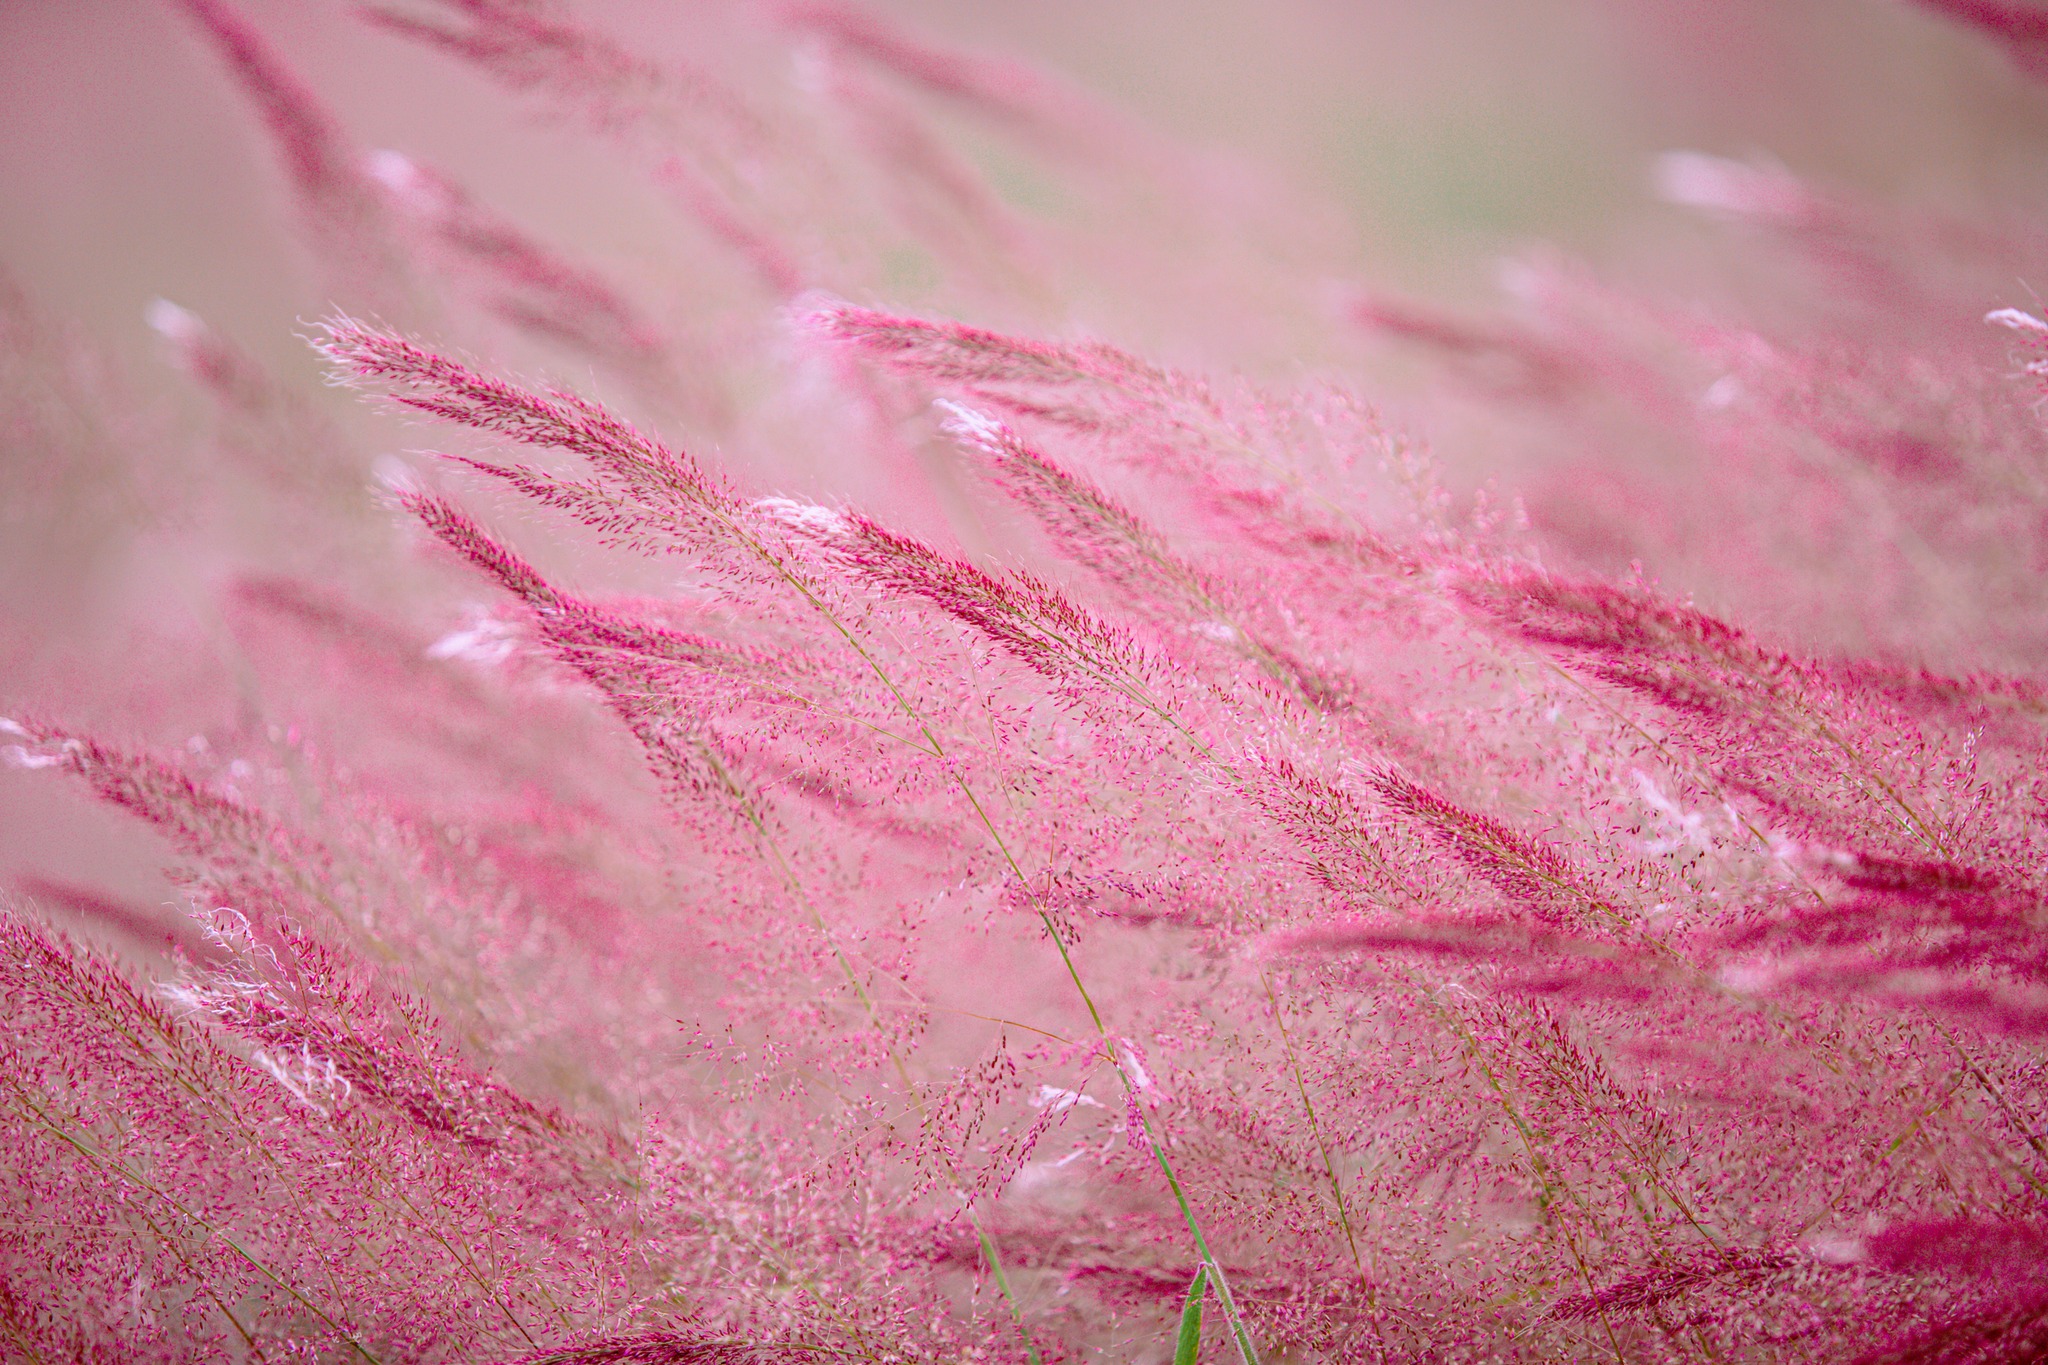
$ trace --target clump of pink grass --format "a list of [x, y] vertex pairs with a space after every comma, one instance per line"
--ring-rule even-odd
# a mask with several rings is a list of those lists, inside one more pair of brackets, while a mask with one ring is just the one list
[[[644, 57], [565, 8], [471, 0], [369, 16], [593, 131], [677, 197], [729, 311], [700, 324], [558, 248], [407, 154], [360, 152], [254, 23], [219, 0], [184, 5], [266, 127], [342, 310], [309, 329], [332, 383], [365, 400], [378, 441], [429, 442], [380, 476], [342, 422], [188, 311], [161, 303], [150, 316], [212, 412], [178, 507], [141, 544], [218, 562], [216, 629], [140, 633], [92, 689], [22, 688], [0, 754], [153, 830], [177, 899], [154, 907], [73, 878], [26, 878], [0, 915], [9, 1028], [0, 1075], [0, 1343], [24, 1360], [323, 1360], [680, 1365], [751, 1361], [2032, 1361], [2048, 1342], [2044, 729], [2038, 320], [1972, 281], [2028, 268], [2036, 241], [1893, 220], [1766, 167], [1667, 158], [1662, 187], [1848, 293], [1852, 313], [1763, 332], [1531, 266], [1518, 315], [1485, 320], [1362, 292], [1324, 324], [1442, 355], [1461, 397], [1582, 444], [1649, 569], [1449, 479], [1342, 381], [1264, 384], [1163, 363], [1047, 319], [1062, 288], [1123, 275], [1118, 232], [1159, 195], [1251, 233], [1193, 161], [1174, 161], [1052, 82], [831, 5], [677, 19], [720, 68]], [[1009, 210], [947, 139], [964, 115], [1074, 179], [1112, 230], [1095, 236]], [[12, 302], [5, 355], [48, 396], [90, 406], [61, 336]], [[794, 494], [753, 456], [799, 447], [886, 474], [869, 493]], [[911, 246], [937, 264], [949, 309], [883, 309], [877, 263]], [[1683, 496], [1661, 494], [1622, 448], [1647, 426], [1690, 466]], [[112, 468], [193, 453], [140, 426], [77, 448]], [[2030, 29], [1997, 6], [1940, 5], [2023, 49]], [[521, 380], [497, 351], [544, 355], [588, 384]], [[791, 86], [740, 78], [795, 52], [810, 77]], [[1683, 554], [1654, 530], [1708, 527]]]

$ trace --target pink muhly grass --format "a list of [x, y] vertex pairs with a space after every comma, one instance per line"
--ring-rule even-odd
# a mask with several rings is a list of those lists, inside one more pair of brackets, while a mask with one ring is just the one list
[[[153, 612], [108, 593], [109, 626], [53, 648], [9, 605], [5, 779], [56, 808], [59, 778], [121, 819], [90, 830], [105, 876], [53, 858], [10, 875], [0, 914], [0, 1344], [24, 1360], [448, 1361], [492, 1365], [702, 1365], [810, 1361], [2019, 1361], [2048, 1350], [2048, 902], [2038, 413], [2048, 323], [2000, 301], [2042, 246], [1990, 223], [1904, 223], [1775, 168], [1679, 152], [1656, 168], [1665, 198], [1749, 228], [1747, 250], [1826, 280], [1830, 309], [1678, 308], [1550, 263], [1511, 273], [1519, 310], [1493, 319], [1348, 285], [1304, 244], [1284, 198], [1242, 197], [1046, 77], [835, 3], [670, 15], [688, 60], [640, 49], [565, 5], [494, 0], [366, 8], [368, 23], [580, 122], [683, 211], [673, 272], [626, 284], [406, 153], [363, 153], [253, 20], [222, 0], [182, 5], [264, 125], [335, 301], [310, 338], [342, 405], [174, 303], [149, 314], [203, 421], [128, 420], [76, 340], [0, 293], [0, 416], [63, 476], [20, 486], [24, 507], [90, 523], [160, 500], [115, 555], [136, 602], [187, 563], [204, 609]], [[1349, 387], [1362, 338], [1420, 348], [1444, 371], [1442, 464]], [[1580, 450], [1579, 522], [1479, 484], [1526, 439]], [[987, 137], [1088, 204], [1073, 223], [1017, 203], [983, 167]], [[1326, 358], [1273, 378], [1240, 324], [1269, 312]], [[1104, 333], [1190, 333], [1179, 364], [1082, 332], [1076, 300], [1099, 300]], [[1927, 2], [2022, 49], [2037, 37], [2016, 10]], [[171, 865], [149, 893], [118, 873], [125, 837]], [[366, 461], [402, 420], [439, 450]], [[1131, 241], [1155, 242], [1172, 290], [1132, 268]], [[1669, 487], [1634, 452], [1649, 440], [1684, 474]]]

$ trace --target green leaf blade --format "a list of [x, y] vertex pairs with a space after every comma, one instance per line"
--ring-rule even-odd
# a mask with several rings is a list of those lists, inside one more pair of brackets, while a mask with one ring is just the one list
[[1172, 1365], [1194, 1365], [1200, 1346], [1203, 1303], [1206, 1289], [1207, 1269], [1206, 1265], [1199, 1267], [1191, 1285], [1182, 1312]]

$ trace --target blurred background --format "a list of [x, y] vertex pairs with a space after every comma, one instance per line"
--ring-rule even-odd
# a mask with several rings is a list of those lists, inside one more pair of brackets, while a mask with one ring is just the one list
[[[1028, 59], [1176, 139], [1226, 151], [1330, 209], [1352, 240], [1355, 268], [1374, 281], [1451, 298], [1484, 294], [1496, 256], [1535, 239], [1608, 262], [1676, 230], [1646, 193], [1649, 158], [1672, 147], [1778, 159], [1796, 173], [1882, 200], [1972, 210], [2048, 197], [2048, 88], [2035, 86], [1975, 32], [1902, 0], [1450, 0], [1424, 5], [1375, 0], [1184, 0], [1171, 4], [1052, 0], [1027, 5], [885, 0], [877, 7], [953, 44]], [[171, 5], [145, 0], [0, 0], [0, 259], [44, 305], [82, 321], [122, 355], [147, 358], [143, 306], [170, 296], [257, 346], [292, 351], [277, 322], [324, 304], [295, 253], [277, 170], [249, 111], [190, 22]], [[576, 133], [539, 125], [519, 99], [444, 57], [359, 23], [345, 3], [251, 0], [243, 7], [363, 144], [404, 147], [463, 172], [476, 191], [537, 230], [614, 260], [652, 262], [669, 249], [651, 193]], [[577, 11], [647, 47], [678, 42], [659, 5], [594, 0]]]

